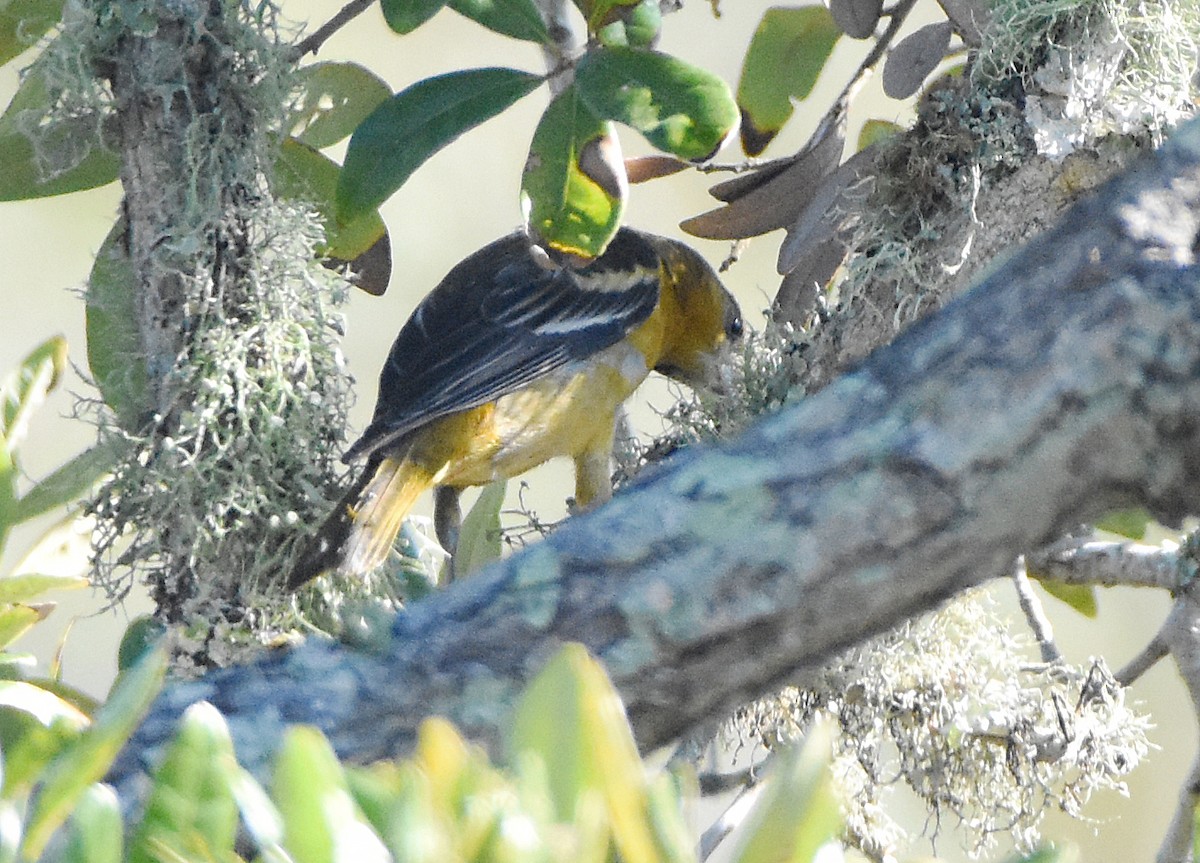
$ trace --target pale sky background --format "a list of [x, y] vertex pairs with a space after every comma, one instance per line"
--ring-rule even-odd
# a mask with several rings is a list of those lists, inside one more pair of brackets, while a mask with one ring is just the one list
[[[391, 232], [394, 262], [390, 290], [380, 299], [356, 292], [349, 305], [345, 353], [358, 382], [353, 424], [360, 431], [373, 408], [377, 371], [396, 332], [421, 297], [462, 257], [519, 225], [517, 190], [529, 139], [546, 97], [541, 89], [435, 156], [381, 210]], [[78, 292], [119, 205], [119, 190], [115, 186], [34, 202], [0, 203], [0, 374], [6, 374], [31, 348], [57, 332], [69, 339], [71, 362], [86, 370], [83, 307]], [[1135, 687], [1134, 695], [1149, 705], [1158, 726], [1152, 738], [1164, 748], [1131, 778], [1132, 803], [1115, 797], [1089, 809], [1100, 837], [1063, 819], [1053, 821], [1048, 835], [1072, 834], [1084, 842], [1083, 860], [1100, 862], [1148, 859], [1170, 816], [1176, 792], [1194, 754], [1196, 733], [1185, 694], [1170, 665], [1160, 665]], [[542, 59], [534, 46], [495, 36], [446, 9], [415, 33], [401, 38], [389, 32], [375, 7], [327, 42], [318, 59], [356, 59], [383, 77], [397, 91], [428, 75], [473, 66], [506, 65], [540, 72]], [[146, 609], [146, 600], [133, 597], [125, 608], [95, 615], [99, 600], [86, 591], [63, 595], [52, 619], [16, 645], [47, 661], [70, 623], [64, 654], [65, 680], [99, 697], [106, 691], [115, 669], [115, 645], [128, 619]], [[1125, 590], [1101, 592], [1099, 621], [1090, 624], [1048, 599], [1063, 647], [1072, 662], [1103, 654], [1117, 668], [1152, 635], [1168, 606], [1161, 594]], [[726, 1], [717, 20], [706, 2], [692, 0], [683, 12], [666, 17], [661, 48], [712, 70], [736, 87], [742, 56], [766, 4]], [[22, 456], [29, 477], [41, 477], [91, 442], [91, 428], [70, 418], [75, 394], [94, 396], [94, 390], [76, 373], [39, 413]], [[631, 225], [682, 238], [677, 222], [715, 206], [705, 178], [688, 173], [634, 188], [625, 221]], [[779, 283], [773, 267], [781, 233], [757, 240], [724, 279], [740, 299], [747, 322], [757, 327]], [[843, 39], [810, 100], [765, 155], [785, 156], [798, 149], [869, 45]], [[571, 487], [569, 466], [559, 465], [528, 474], [539, 515], [560, 518]], [[909, 123], [912, 109], [884, 99], [872, 81], [852, 112], [851, 136], [869, 116]], [[320, 24], [342, 6], [341, 0], [282, 0], [283, 11], [296, 21]], [[0, 564], [0, 574], [8, 573], [51, 520], [16, 532]], [[19, 61], [0, 70], [0, 95], [6, 103], [16, 86]], [[727, 255], [728, 244], [690, 240], [715, 265]], [[626, 155], [649, 152], [634, 133], [621, 130]], [[633, 398], [636, 403], [663, 399], [664, 386], [655, 382]], [[654, 412], [641, 407], [634, 416], [645, 432], [655, 431]], [[948, 836], [937, 848], [948, 860], [959, 857], [956, 842]], [[717, 160], [737, 162], [739, 152], [731, 146]], [[1011, 593], [1004, 585], [996, 591], [1007, 603]]]

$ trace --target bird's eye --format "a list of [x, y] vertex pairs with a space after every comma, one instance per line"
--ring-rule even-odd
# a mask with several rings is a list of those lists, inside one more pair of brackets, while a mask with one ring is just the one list
[[740, 315], [735, 315], [729, 322], [726, 327], [726, 333], [728, 338], [732, 340], [737, 340], [741, 338], [743, 334], [743, 323]]

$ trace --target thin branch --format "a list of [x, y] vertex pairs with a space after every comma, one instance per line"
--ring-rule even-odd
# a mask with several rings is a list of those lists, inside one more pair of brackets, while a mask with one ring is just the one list
[[[1178, 597], [1159, 634], [1162, 641], [1169, 649], [1187, 689], [1195, 711], [1200, 715], [1200, 595], [1191, 590], [1185, 590]], [[1188, 778], [1180, 790], [1176, 810], [1156, 858], [1157, 863], [1185, 863], [1192, 860], [1196, 808], [1200, 800], [1200, 760], [1196, 761]]]
[[1118, 683], [1123, 686], [1131, 685], [1160, 660], [1168, 655], [1169, 650], [1160, 632], [1147, 644], [1145, 648], [1114, 675]]
[[1054, 641], [1053, 628], [1043, 609], [1041, 602], [1034, 591], [1026, 570], [1025, 559], [1021, 555], [1015, 564], [1012, 577], [1020, 606], [1039, 645], [1042, 660], [1048, 663], [1061, 662], [1062, 656]]
[[293, 62], [297, 61], [307, 54], [316, 53], [325, 42], [340, 29], [371, 6], [376, 0], [351, 0], [328, 21], [294, 47], [291, 53], [291, 58]]
[[1179, 801], [1166, 835], [1156, 857], [1156, 863], [1189, 863], [1193, 860], [1192, 853], [1195, 810], [1200, 798], [1200, 758], [1198, 758], [1179, 793]]
[[1027, 557], [1027, 569], [1036, 576], [1070, 584], [1152, 587], [1174, 591], [1187, 582], [1190, 572], [1187, 559], [1174, 544], [1150, 545], [1133, 542], [1114, 542], [1072, 538], [1064, 542], [1054, 544]]

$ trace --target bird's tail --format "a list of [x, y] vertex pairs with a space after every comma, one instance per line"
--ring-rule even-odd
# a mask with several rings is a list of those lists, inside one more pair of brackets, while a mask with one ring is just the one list
[[419, 496], [434, 483], [427, 470], [405, 458], [375, 457], [368, 462], [363, 472], [339, 502], [331, 514], [301, 554], [289, 577], [288, 587], [293, 590], [319, 575], [333, 571], [346, 575], [360, 575], [378, 566], [386, 559], [405, 518]]

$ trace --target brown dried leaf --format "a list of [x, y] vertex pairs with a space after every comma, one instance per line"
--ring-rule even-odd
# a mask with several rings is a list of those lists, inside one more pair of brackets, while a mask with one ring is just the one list
[[783, 279], [776, 297], [772, 318], [778, 322], [789, 322], [800, 328], [805, 328], [810, 325], [818, 297], [845, 259], [848, 248], [840, 238], [830, 237], [823, 242], [810, 248], [805, 255]]
[[836, 168], [843, 152], [845, 127], [843, 122], [834, 122], [822, 126], [817, 132], [818, 138], [779, 173], [722, 207], [684, 221], [680, 228], [695, 236], [711, 239], [741, 239], [758, 235], [792, 224], [820, 186], [822, 179]]
[[861, 182], [872, 173], [878, 146], [872, 145], [854, 155], [824, 179], [788, 230], [787, 236], [781, 246], [777, 266], [779, 274], [789, 274], [816, 247], [826, 242], [840, 232], [848, 215], [857, 209], [869, 190]]
[[675, 174], [692, 166], [687, 162], [670, 156], [654, 155], [625, 158], [625, 167], [629, 184], [635, 184], [646, 182]]

